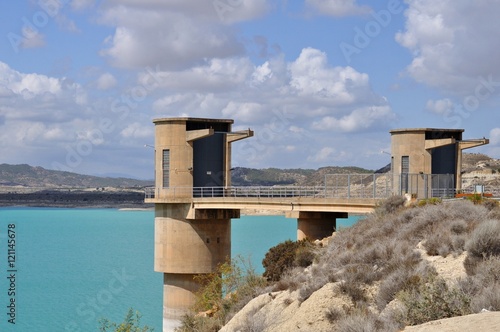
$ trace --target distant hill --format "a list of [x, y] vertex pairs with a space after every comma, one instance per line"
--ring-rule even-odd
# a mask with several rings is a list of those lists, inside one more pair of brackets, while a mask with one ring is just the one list
[[373, 173], [375, 171], [352, 166], [344, 167], [331, 166], [329, 167], [323, 167], [316, 170], [312, 169], [282, 169], [274, 168], [258, 169], [238, 167], [233, 169], [232, 174], [232, 186], [261, 186], [284, 185], [293, 185], [312, 186], [324, 184], [324, 178], [325, 174]]
[[79, 174], [70, 172], [50, 170], [40, 167], [36, 167], [25, 164], [16, 165], [0, 164], [0, 186], [13, 186], [41, 188], [93, 188], [104, 187], [127, 188], [152, 186], [154, 181], [149, 181], [126, 178], [99, 177]]
[[[84, 175], [70, 172], [50, 170], [25, 164], [18, 165], [0, 164], [0, 187], [10, 187], [15, 186], [19, 187], [48, 189], [61, 188], [99, 188], [106, 187], [138, 189], [154, 185], [153, 181], [140, 180], [121, 177], [103, 177]], [[286, 169], [270, 168], [260, 169], [237, 167], [232, 170], [232, 186], [262, 186], [285, 185], [313, 186], [324, 184], [326, 174], [383, 173], [390, 171], [390, 164], [378, 170], [372, 170], [351, 166], [346, 167], [330, 166], [317, 169]], [[464, 174], [463, 179], [471, 178], [470, 182], [480, 177], [485, 184], [500, 184], [500, 160], [492, 158], [484, 154], [464, 153], [462, 161]]]

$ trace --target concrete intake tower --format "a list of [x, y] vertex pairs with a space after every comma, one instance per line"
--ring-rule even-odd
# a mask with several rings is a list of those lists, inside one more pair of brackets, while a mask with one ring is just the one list
[[155, 127], [155, 194], [148, 202], [155, 202], [155, 227], [154, 270], [164, 274], [163, 291], [163, 318], [179, 319], [194, 303], [194, 294], [201, 286], [194, 276], [214, 272], [218, 264], [231, 257], [231, 218], [240, 218], [240, 209], [192, 209], [193, 197], [200, 197], [206, 189], [213, 198], [231, 185], [231, 143], [253, 135], [251, 130], [236, 132], [230, 131], [234, 120], [222, 119], [179, 118], [162, 118], [153, 120]]

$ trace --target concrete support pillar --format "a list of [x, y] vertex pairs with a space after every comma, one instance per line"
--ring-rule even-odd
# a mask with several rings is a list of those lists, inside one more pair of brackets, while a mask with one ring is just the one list
[[313, 241], [316, 240], [320, 240], [331, 235], [336, 229], [336, 218], [347, 218], [349, 214], [342, 212], [304, 212], [300, 211], [298, 216], [297, 239], [299, 240], [308, 239]]
[[194, 295], [201, 285], [194, 277], [200, 274], [213, 273], [218, 265], [222, 263], [231, 256], [231, 218], [239, 218], [239, 210], [228, 210], [224, 209], [210, 210], [200, 210], [192, 211], [190, 203], [179, 203], [175, 204], [155, 204], [155, 252], [154, 267], [155, 271], [164, 273], [164, 318], [178, 319], [189, 310], [194, 303], [195, 297]]

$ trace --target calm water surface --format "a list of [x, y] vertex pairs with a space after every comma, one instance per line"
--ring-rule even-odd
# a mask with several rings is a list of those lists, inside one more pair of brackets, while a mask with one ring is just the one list
[[[120, 323], [130, 306], [142, 314], [141, 322], [161, 332], [162, 320], [162, 274], [153, 271], [154, 226], [154, 211], [121, 211], [113, 209], [62, 209], [40, 208], [0, 208], [0, 331], [44, 332], [67, 331], [98, 331], [100, 317], [104, 317]], [[245, 216], [232, 221], [232, 256], [240, 255], [244, 258], [250, 258], [253, 266], [258, 272], [263, 273], [261, 261], [269, 248], [285, 240], [296, 238], [296, 220], [277, 216]], [[337, 221], [339, 227], [352, 225], [358, 218], [354, 217]], [[15, 301], [15, 325], [8, 322], [12, 308], [11, 301]], [[8, 247], [8, 239], [15, 239], [15, 246]], [[11, 256], [9, 268], [9, 254], [13, 255], [15, 249], [15, 262]]]

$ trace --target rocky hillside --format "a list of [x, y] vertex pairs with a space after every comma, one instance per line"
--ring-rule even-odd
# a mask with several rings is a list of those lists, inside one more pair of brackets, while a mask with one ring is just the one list
[[331, 166], [329, 167], [323, 167], [316, 170], [312, 169], [279, 169], [275, 168], [257, 169], [238, 167], [232, 170], [232, 184], [235, 186], [261, 186], [284, 185], [314, 186], [323, 185], [325, 180], [324, 176], [327, 174], [341, 174], [364, 173], [372, 173], [375, 171], [357, 167], [350, 166], [346, 167]]
[[[241, 309], [219, 330], [223, 332], [246, 331], [280, 332], [285, 331], [385, 331], [477, 331], [490, 332], [497, 331], [500, 326], [500, 288], [498, 281], [500, 270], [500, 207], [489, 200], [477, 206], [465, 200], [415, 207], [402, 207], [395, 196], [383, 205], [374, 213], [350, 228], [337, 232], [325, 247], [319, 249], [313, 264], [305, 268], [297, 267], [283, 274], [279, 281], [264, 289]], [[443, 321], [435, 320], [460, 316], [463, 318]], [[417, 326], [430, 321], [434, 323]]]
[[487, 190], [490, 188], [500, 188], [500, 159], [495, 159], [483, 154], [473, 153], [463, 153], [462, 168], [463, 173], [462, 177], [463, 183], [463, 187], [466, 187], [470, 185], [485, 185]]
[[16, 165], [0, 164], [0, 186], [5, 187], [19, 187], [42, 188], [89, 188], [108, 187], [121, 188], [142, 187], [154, 185], [152, 181], [148, 181], [125, 178], [121, 178], [101, 177], [85, 175], [70, 172], [50, 170], [40, 167], [35, 167], [25, 164]]

